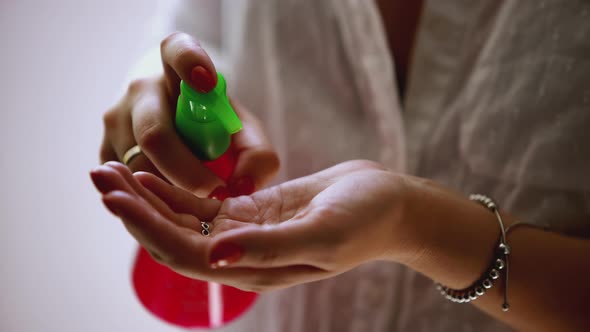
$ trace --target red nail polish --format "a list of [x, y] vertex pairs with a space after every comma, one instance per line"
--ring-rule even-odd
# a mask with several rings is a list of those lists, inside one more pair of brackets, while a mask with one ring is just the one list
[[235, 244], [231, 243], [223, 243], [214, 249], [209, 260], [211, 268], [215, 269], [225, 267], [229, 265], [238, 261], [242, 255], [243, 251], [241, 247]]
[[103, 202], [106, 208], [113, 214], [118, 217], [120, 213], [119, 212], [109, 201], [103, 199]]
[[222, 201], [231, 196], [230, 192], [227, 187], [223, 186], [219, 186], [213, 190], [209, 195], [208, 198], [215, 199]]
[[192, 69], [191, 74], [191, 80], [192, 86], [196, 88], [199, 92], [203, 93], [207, 93], [214, 89], [216, 84], [215, 80], [212, 74], [206, 69], [202, 66], [197, 66]]
[[89, 174], [90, 174], [91, 181], [95, 184], [96, 187], [98, 180], [99, 182], [99, 172], [98, 168], [94, 168], [96, 169], [91, 170]]
[[232, 196], [233, 197], [252, 194], [254, 192], [255, 188], [254, 182], [252, 178], [247, 176], [245, 176], [236, 180], [232, 180], [228, 185], [229, 190]]

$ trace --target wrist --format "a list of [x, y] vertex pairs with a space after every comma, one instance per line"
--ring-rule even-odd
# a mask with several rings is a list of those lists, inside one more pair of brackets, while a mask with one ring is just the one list
[[393, 186], [397, 186], [396, 195], [389, 199], [396, 202], [390, 210], [388, 214], [388, 224], [392, 226], [389, 232], [386, 260], [395, 262], [410, 266], [422, 254], [425, 247], [423, 243], [423, 239], [420, 235], [421, 227], [414, 222], [416, 218], [415, 213], [416, 207], [419, 200], [419, 188], [421, 182], [428, 181], [423, 179], [401, 174], [392, 173]]
[[424, 226], [419, 224], [418, 220], [422, 220], [423, 216], [418, 213], [419, 207], [425, 203], [424, 196], [424, 190], [427, 185], [428, 180], [404, 175], [400, 175], [397, 180], [401, 188], [399, 197], [396, 199], [400, 202], [397, 210], [391, 218], [396, 226], [391, 233], [389, 253], [388, 260], [403, 264], [412, 267], [416, 262], [422, 260], [427, 253], [429, 246], [425, 241], [428, 237], [421, 234], [425, 231]]
[[442, 187], [429, 180], [407, 176], [405, 180], [404, 201], [402, 229], [398, 237], [404, 236], [395, 240], [403, 244], [397, 247], [392, 259], [424, 274], [434, 280], [454, 288], [460, 289], [470, 286], [488, 266], [500, 233], [494, 215], [466, 197]]

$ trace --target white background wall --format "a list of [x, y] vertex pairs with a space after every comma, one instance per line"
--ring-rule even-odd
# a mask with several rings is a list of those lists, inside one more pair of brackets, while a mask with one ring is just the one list
[[155, 8], [155, 0], [109, 0], [93, 1], [71, 0], [0, 0], [0, 331], [172, 331], [176, 330], [148, 315], [134, 297], [130, 284], [129, 273], [136, 246], [119, 221], [109, 215], [103, 208], [87, 174], [98, 162], [98, 148], [102, 134], [101, 114], [120, 96], [121, 85], [130, 66], [138, 57]]

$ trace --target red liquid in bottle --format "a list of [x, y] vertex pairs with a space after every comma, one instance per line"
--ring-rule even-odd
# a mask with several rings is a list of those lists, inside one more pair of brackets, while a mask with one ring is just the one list
[[[137, 297], [144, 306], [157, 317], [169, 323], [187, 328], [211, 328], [225, 325], [240, 316], [253, 305], [258, 295], [255, 293], [242, 291], [233, 287], [187, 278], [154, 261], [147, 251], [140, 246], [132, 272], [132, 280]], [[236, 162], [236, 154], [231, 145], [227, 152], [216, 160], [204, 164], [227, 183], [235, 168]]]

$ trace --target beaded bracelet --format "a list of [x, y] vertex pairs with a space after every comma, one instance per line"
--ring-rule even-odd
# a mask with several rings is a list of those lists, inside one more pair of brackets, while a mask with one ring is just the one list
[[504, 225], [496, 204], [492, 199], [484, 195], [475, 194], [469, 196], [470, 200], [474, 201], [482, 205], [493, 213], [494, 213], [500, 226], [501, 235], [491, 267], [473, 284], [469, 287], [461, 290], [455, 290], [437, 283], [436, 287], [445, 298], [456, 303], [468, 303], [475, 300], [485, 294], [486, 291], [491, 288], [496, 280], [499, 279], [501, 274], [503, 275], [504, 285], [504, 302], [501, 309], [506, 312], [510, 309], [507, 299], [509, 264], [508, 257], [510, 253], [510, 248], [506, 241], [506, 233]]

